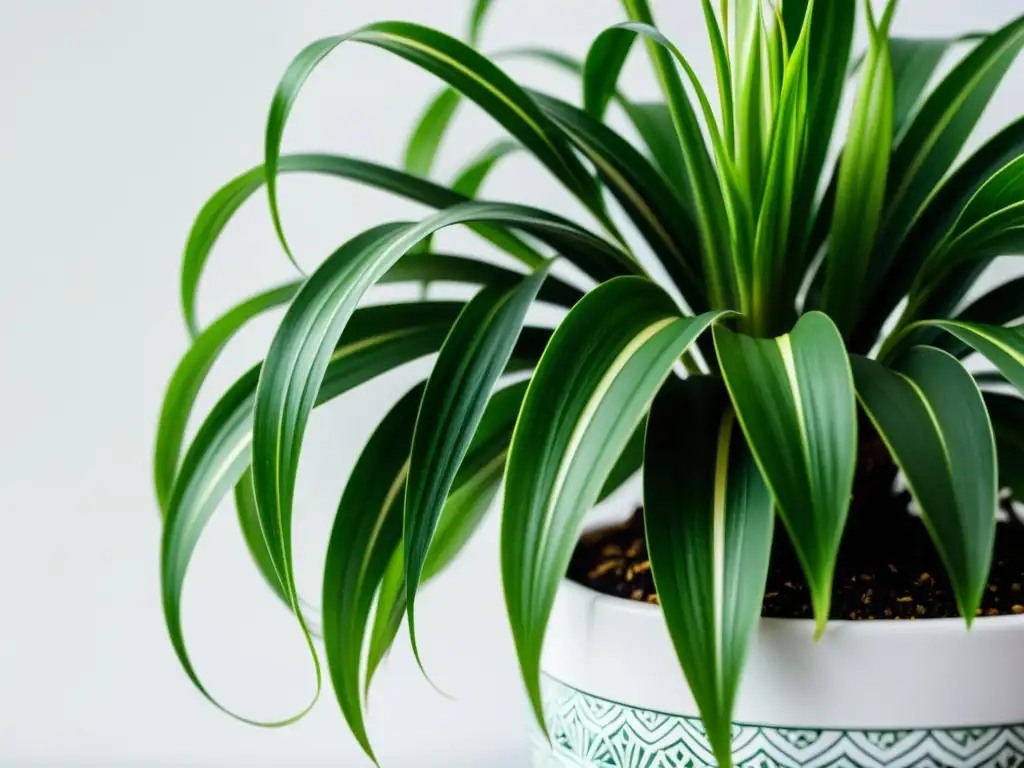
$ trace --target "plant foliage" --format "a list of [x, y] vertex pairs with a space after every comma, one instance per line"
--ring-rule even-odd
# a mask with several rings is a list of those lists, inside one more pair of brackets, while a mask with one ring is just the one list
[[[160, 417], [153, 474], [164, 521], [161, 564], [163, 604], [173, 648], [194, 684], [214, 703], [190, 662], [181, 624], [182, 587], [189, 561], [207, 521], [233, 490], [240, 524], [260, 573], [298, 620], [321, 678], [315, 635], [322, 634], [330, 678], [346, 721], [371, 759], [362, 698], [407, 613], [411, 631], [418, 589], [460, 553], [503, 482], [501, 561], [505, 597], [525, 686], [541, 724], [540, 661], [548, 618], [587, 510], [641, 468], [652, 567], [666, 623], [719, 763], [731, 765], [729, 725], [750, 638], [757, 625], [774, 532], [789, 537], [809, 583], [819, 633], [826, 630], [836, 557], [846, 521], [863, 432], [876, 430], [908, 483], [969, 625], [977, 612], [992, 556], [999, 484], [1019, 489], [1024, 463], [1019, 445], [1020, 401], [980, 390], [993, 381], [1024, 388], [1024, 281], [1014, 280], [967, 304], [964, 300], [995, 257], [1024, 253], [1024, 117], [1009, 125], [972, 155], [959, 160], [980, 116], [1024, 44], [1024, 15], [993, 32], [955, 40], [893, 38], [894, 0], [877, 17], [868, 2], [814, 0], [701, 2], [715, 67], [717, 104], [684, 55], [657, 27], [647, 0], [623, 0], [626, 19], [598, 36], [584, 59], [532, 48], [488, 57], [477, 50], [491, 1], [476, 2], [466, 41], [408, 22], [380, 22], [310, 44], [283, 75], [269, 110], [264, 162], [216, 191], [197, 217], [185, 251], [180, 294], [192, 344], [171, 379]], [[280, 173], [324, 174], [380, 188], [438, 209], [423, 221], [377, 224], [343, 244], [307, 277], [248, 299], [204, 327], [196, 316], [195, 295], [213, 245], [237, 210], [264, 185], [280, 245], [292, 257], [277, 204]], [[318, 62], [344, 42], [372, 45], [427, 70], [444, 82], [411, 135], [402, 170], [342, 156], [281, 154], [288, 114]], [[315, 406], [408, 361], [437, 353], [432, 373], [389, 411], [359, 457], [338, 508], [326, 558], [321, 611], [298, 595], [293, 560], [294, 490], [304, 433]], [[223, 347], [249, 320], [275, 307], [286, 309], [264, 361], [239, 378], [204, 418], [191, 442], [184, 437], [198, 392]], [[529, 153], [582, 204], [592, 225], [515, 203], [475, 199], [493, 168], [515, 153]], [[464, 99], [473, 102], [507, 131], [507, 139], [483, 149], [448, 186], [430, 179], [446, 133]], [[361, 308], [362, 297], [377, 282], [460, 282], [480, 289], [469, 302], [422, 300]], [[515, 56], [537, 58], [581, 78], [579, 107], [518, 83], [499, 64]], [[620, 91], [618, 75], [635, 47], [645, 48], [665, 98], [637, 104]], [[467, 226], [521, 267], [500, 267], [478, 254], [440, 253], [433, 235], [454, 225]], [[562, 315], [553, 332], [527, 322], [535, 301], [554, 306]], [[975, 351], [996, 370], [970, 374], [961, 361]], [[956, 48], [967, 52], [936, 82], [939, 63]], [[867, 48], [858, 59], [852, 52], [857, 23], [866, 27]], [[839, 130], [839, 104], [849, 88], [851, 117]], [[632, 130], [621, 134], [609, 124], [621, 111]], [[651, 277], [653, 259], [668, 282]]]

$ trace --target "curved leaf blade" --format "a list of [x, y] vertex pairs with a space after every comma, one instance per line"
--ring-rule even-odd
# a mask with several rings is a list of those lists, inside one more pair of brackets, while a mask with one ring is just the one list
[[377, 763], [366, 730], [361, 699], [360, 671], [363, 643], [374, 597], [402, 537], [402, 502], [409, 466], [409, 453], [417, 409], [424, 390], [422, 382], [404, 395], [379, 424], [364, 448], [352, 471], [339, 504], [330, 536], [324, 569], [323, 595], [324, 645], [330, 674], [336, 697], [351, 731], [368, 757]]
[[575, 195], [602, 221], [606, 221], [595, 184], [564, 139], [522, 89], [497, 66], [469, 46], [439, 31], [407, 22], [380, 22], [370, 24], [345, 34], [324, 38], [309, 45], [295, 57], [282, 78], [273, 99], [267, 122], [265, 145], [265, 162], [268, 196], [275, 229], [284, 249], [291, 255], [282, 227], [277, 202], [276, 177], [282, 139], [288, 116], [304, 83], [323, 58], [344, 42], [351, 41], [372, 45], [397, 55], [443, 79], [486, 111], [527, 148]]
[[442, 142], [448, 128], [454, 117], [461, 102], [461, 94], [455, 90], [447, 88], [440, 91], [428, 105], [419, 120], [408, 142], [404, 159], [404, 168], [409, 173], [426, 178], [430, 175]]
[[738, 427], [727, 393], [719, 380], [693, 376], [685, 381], [668, 380], [653, 403], [647, 429], [644, 470], [644, 511], [648, 550], [660, 605], [678, 657], [701, 713], [706, 733], [720, 766], [731, 765], [731, 725], [735, 700], [750, 641], [760, 616], [772, 544], [774, 514], [772, 497]]
[[[225, 495], [239, 482], [249, 463], [248, 449], [252, 438], [252, 413], [260, 371], [259, 365], [240, 378], [217, 403], [199, 429], [182, 462], [165, 515], [161, 549], [161, 583], [165, 622], [176, 654], [190, 680], [211, 703], [236, 718], [255, 724], [284, 725], [302, 717], [313, 704], [285, 722], [262, 723], [235, 715], [217, 701], [200, 680], [188, 653], [181, 622], [181, 600], [186, 572], [200, 536]], [[390, 369], [438, 349], [458, 311], [458, 304], [409, 305], [406, 311], [395, 312], [393, 306], [362, 311], [331, 356], [317, 398], [319, 402], [327, 401]], [[284, 589], [291, 607], [297, 604], [267, 546], [272, 568], [262, 570], [267, 577], [271, 572]], [[317, 671], [317, 693], [313, 701], [319, 696], [319, 662], [307, 633], [306, 639]]]
[[933, 326], [946, 331], [959, 339], [989, 360], [1010, 383], [1020, 391], [1024, 393], [1024, 333], [1019, 329], [948, 320], [929, 320], [919, 324], [925, 326]]
[[857, 453], [857, 426], [855, 396], [850, 365], [840, 334], [828, 317], [816, 311], [804, 315], [788, 335], [766, 340], [756, 339], [716, 326], [714, 338], [722, 373], [746, 438], [772, 494], [809, 583], [819, 636], [824, 630], [829, 614], [835, 562], [848, 511]]
[[[600, 285], [579, 303], [556, 330], [530, 382], [510, 447], [501, 535], [503, 585], [521, 672], [538, 721], [544, 727], [539, 687], [540, 651], [557, 589], [569, 562], [584, 514], [596, 502], [607, 477], [672, 366], [702, 332], [723, 313], [708, 313], [695, 318], [683, 318], [667, 293], [644, 278], [624, 277]], [[582, 365], [580, 350], [588, 350]]]
[[[266, 177], [263, 166], [258, 166], [233, 179], [211, 197], [195, 220], [184, 253], [181, 277], [181, 301], [187, 324], [194, 338], [200, 332], [195, 310], [196, 296], [201, 275], [214, 245], [229, 221], [247, 200], [265, 184]], [[282, 155], [278, 167], [278, 173], [312, 173], [338, 177], [387, 191], [435, 208], [446, 208], [465, 202], [469, 199], [452, 190], [398, 170], [370, 162], [342, 156], [319, 154]], [[544, 262], [544, 257], [510, 233], [485, 226], [470, 225], [476, 232], [532, 268]]]
[[994, 438], [981, 394], [969, 373], [951, 355], [929, 347], [915, 347], [907, 352], [892, 371], [867, 358], [854, 357], [852, 362], [859, 400], [903, 472], [930, 535], [946, 567], [960, 611], [969, 625], [981, 603], [990, 567], [996, 530], [997, 476]]
[[588, 51], [583, 70], [583, 107], [585, 112], [599, 121], [603, 118], [608, 105], [616, 94], [619, 77], [634, 43], [636, 36], [621, 30], [615, 30], [598, 35]]
[[481, 419], [492, 391], [509, 360], [527, 314], [550, 270], [550, 261], [509, 291], [500, 287], [486, 288], [467, 304], [452, 328], [427, 383], [416, 421], [406, 487], [403, 534], [409, 626], [414, 655], [422, 668], [415, 630], [415, 599], [434, 534], [446, 500]]

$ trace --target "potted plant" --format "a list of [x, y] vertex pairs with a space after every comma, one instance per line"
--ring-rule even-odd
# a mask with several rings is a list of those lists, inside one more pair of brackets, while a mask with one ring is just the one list
[[[1024, 279], [1012, 280], [978, 296], [978, 277], [997, 256], [1024, 252], [1024, 118], [1018, 119], [959, 162], [974, 125], [1024, 43], [1024, 17], [967, 41], [891, 37], [895, 1], [876, 16], [868, 3], [787, 0], [779, 7], [701, 0], [717, 73], [718, 109], [681, 52], [657, 31], [646, 0], [623, 0], [629, 20], [600, 34], [583, 62], [552, 52], [519, 50], [580, 74], [582, 107], [521, 86], [475, 49], [488, 1], [475, 7], [467, 43], [409, 22], [382, 22], [312, 43], [288, 67], [269, 109], [264, 163], [226, 184], [201, 210], [186, 245], [181, 299], [193, 342], [169, 383], [156, 444], [155, 485], [163, 514], [162, 591], [169, 636], [188, 676], [211, 701], [189, 660], [180, 621], [181, 584], [197, 540], [217, 505], [233, 488], [240, 524], [261, 574], [295, 615], [315, 656], [320, 633], [333, 688], [350, 729], [372, 759], [363, 713], [364, 691], [406, 617], [415, 651], [415, 599], [421, 586], [456, 556], [503, 484], [501, 558], [505, 598], [523, 678], [538, 723], [537, 764], [598, 766], [1015, 765], [1024, 758], [1024, 607], [1022, 526], [997, 520], [1001, 490], [1024, 491], [1024, 402], [1004, 390], [1024, 387]], [[249, 299], [206, 326], [196, 320], [195, 292], [213, 244], [239, 206], [265, 185], [280, 246], [292, 257], [277, 209], [277, 176], [292, 172], [325, 174], [385, 189], [438, 209], [421, 222], [378, 224], [342, 245], [308, 276]], [[411, 138], [404, 171], [334, 154], [280, 154], [287, 117], [305, 79], [325, 56], [346, 41], [370, 44], [406, 59], [446, 81]], [[315, 406], [406, 361], [437, 353], [432, 373], [393, 406], [368, 441], [344, 491], [327, 548], [321, 615], [298, 598], [291, 547], [294, 485], [304, 430]], [[516, 149], [529, 152], [587, 208], [594, 227], [523, 205], [475, 199], [492, 166]], [[264, 362], [239, 378], [206, 416], [183, 456], [184, 432], [197, 392], [220, 349], [251, 317], [287, 306]], [[477, 156], [450, 186], [428, 180], [435, 154], [461, 98], [482, 106], [512, 137]], [[376, 282], [460, 282], [482, 287], [469, 302], [424, 300], [360, 308], [360, 298]], [[621, 527], [579, 535], [588, 509], [640, 470], [644, 512]], [[617, 88], [619, 72], [636, 41], [647, 49], [665, 101], [637, 104]], [[522, 264], [518, 269], [435, 250], [432, 234], [462, 224]], [[526, 321], [535, 301], [562, 309], [554, 330]], [[624, 138], [603, 121], [609, 108], [626, 114], [639, 141]], [[932, 86], [940, 61], [956, 41], [970, 50]], [[866, 52], [851, 55], [856, 24], [868, 29]], [[848, 125], [836, 115], [845, 88], [854, 92]], [[962, 361], [975, 351], [992, 366], [970, 371]]]

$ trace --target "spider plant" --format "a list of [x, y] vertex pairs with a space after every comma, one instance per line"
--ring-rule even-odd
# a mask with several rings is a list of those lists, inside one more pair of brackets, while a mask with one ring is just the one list
[[[1008, 395], [982, 391], [980, 384], [1024, 385], [1024, 336], [1011, 324], [1024, 314], [1024, 282], [1018, 278], [967, 303], [982, 271], [999, 255], [1024, 252], [1024, 119], [1018, 119], [959, 162], [974, 126], [1024, 43], [1024, 18], [970, 39], [903, 39], [890, 35], [895, 1], [876, 14], [868, 3], [791, 0], [770, 7], [754, 0], [701, 1], [716, 69], [715, 89], [700, 81], [683, 53], [658, 31], [647, 0], [622, 0], [628, 20], [599, 34], [583, 61], [542, 49], [484, 57], [476, 47], [489, 2], [477, 2], [466, 42], [411, 22], [381, 22], [314, 42], [298, 54], [282, 77], [269, 110], [263, 163], [226, 184], [201, 209], [185, 248], [180, 295], [192, 343], [168, 386], [155, 448], [155, 486], [163, 516], [162, 597], [171, 642], [191, 681], [216, 705], [191, 664], [181, 627], [181, 592], [189, 560], [210, 516], [232, 490], [242, 530], [262, 575], [298, 620], [321, 678], [315, 634], [320, 634], [334, 692], [351, 730], [371, 759], [362, 701], [374, 673], [406, 617], [414, 650], [419, 589], [459, 553], [503, 484], [501, 564], [507, 609], [525, 686], [541, 727], [540, 662], [546, 624], [587, 510], [640, 470], [650, 557], [666, 625], [720, 764], [730, 765], [729, 723], [749, 641], [759, 617], [777, 516], [806, 574], [819, 634], [826, 629], [835, 561], [851, 503], [860, 445], [880, 437], [904, 477], [951, 580], [960, 611], [969, 625], [978, 609], [993, 551], [998, 487], [1021, 485], [1024, 406]], [[324, 174], [376, 187], [438, 209], [422, 221], [377, 224], [343, 244], [307, 276], [250, 298], [207, 325], [196, 319], [195, 293], [211, 250], [235, 212], [264, 185], [280, 246], [292, 257], [278, 209], [277, 178], [282, 173]], [[384, 49], [436, 75], [445, 83], [414, 131], [402, 170], [340, 155], [281, 153], [289, 113], [309, 73], [336, 47], [353, 42]], [[437, 353], [431, 375], [400, 398], [367, 441], [339, 503], [327, 550], [321, 611], [300, 599], [293, 568], [294, 489], [303, 439], [313, 408], [409, 360]], [[197, 393], [220, 350], [249, 319], [278, 306], [287, 308], [263, 362], [245, 373], [212, 408], [183, 453], [185, 430]], [[531, 153], [589, 212], [583, 224], [529, 206], [476, 198], [492, 167], [517, 150]], [[492, 116], [510, 137], [482, 152], [448, 185], [428, 180], [446, 129], [465, 98]], [[496, 63], [512, 55], [536, 57], [580, 75], [582, 107], [521, 86]], [[469, 301], [424, 300], [359, 307], [373, 284], [458, 282], [481, 287]], [[619, 73], [635, 42], [645, 49], [665, 98], [655, 103], [634, 102], [618, 87]], [[437, 250], [432, 235], [455, 224], [468, 227], [520, 266]], [[526, 321], [536, 301], [562, 310], [554, 330]], [[618, 134], [604, 120], [607, 110], [622, 110], [640, 141]], [[969, 50], [940, 78], [939, 63], [957, 43]], [[993, 369], [972, 374], [962, 361], [976, 351]], [[866, 52], [852, 55], [858, 23], [869, 30]], [[849, 121], [837, 117], [844, 89], [853, 91]]]

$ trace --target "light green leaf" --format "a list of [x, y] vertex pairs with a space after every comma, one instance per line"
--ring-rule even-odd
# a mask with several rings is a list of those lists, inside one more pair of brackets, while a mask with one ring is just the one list
[[852, 358], [858, 397], [906, 478], [907, 484], [921, 512], [923, 520], [949, 574], [958, 607], [969, 626], [981, 602], [989, 570], [995, 538], [997, 487], [995, 443], [980, 391], [968, 372], [950, 354], [928, 347], [914, 347], [902, 357], [893, 371], [865, 357]]
[[496, 142], [488, 147], [465, 166], [456, 177], [452, 185], [454, 191], [468, 198], [475, 198], [483, 183], [499, 161], [522, 149], [518, 143], [506, 140]]
[[[945, 180], [922, 210], [873, 297], [864, 309], [852, 347], [866, 351], [873, 346], [885, 321], [909, 291], [923, 263], [940, 244], [977, 190], [996, 172], [1024, 152], [1024, 118], [1020, 118], [1006, 127], [986, 143]], [[931, 316], [947, 316], [965, 295], [980, 273], [983, 263], [965, 266], [954, 272], [924, 310]]]
[[[706, 95], [690, 64], [677, 48], [654, 28], [652, 16], [646, 0], [624, 0], [625, 8], [635, 23], [617, 26], [605, 31], [601, 35], [621, 35], [625, 31], [644, 36], [650, 56], [666, 98], [686, 164], [700, 236], [709, 305], [720, 308], [738, 308], [744, 306], [742, 293], [744, 264], [733, 259], [742, 259], [750, 228], [750, 212], [743, 207], [741, 191]], [[702, 130], [676, 67], [676, 61], [682, 66], [695, 90], [702, 109], [718, 162], [717, 169], [708, 152]], [[724, 184], [719, 174], [725, 175]]]
[[[733, 113], [732, 69], [729, 56], [725, 33], [719, 23], [710, 0], [702, 0], [702, 6], [714, 61], [721, 108], [721, 117], [725, 144], [729, 152], [735, 144], [735, 123]], [[723, 24], [727, 23], [727, 19], [723, 19]]]
[[[197, 217], [190, 233], [183, 260], [181, 280], [181, 300], [187, 324], [194, 337], [200, 330], [195, 314], [196, 295], [200, 278], [214, 244], [229, 221], [243, 204], [265, 184], [265, 174], [262, 166], [257, 166], [228, 183], [210, 198]], [[308, 154], [281, 156], [278, 173], [306, 172], [339, 177], [385, 190], [436, 208], [445, 208], [466, 202], [468, 198], [451, 190], [397, 170], [369, 162], [341, 156]], [[514, 235], [493, 227], [469, 225], [479, 234], [532, 268], [544, 262], [544, 257]]]
[[409, 467], [409, 452], [417, 410], [424, 389], [421, 383], [404, 395], [381, 421], [364, 448], [352, 471], [339, 504], [329, 540], [324, 569], [323, 594], [323, 633], [325, 653], [336, 697], [351, 731], [368, 757], [377, 764], [366, 730], [361, 699], [360, 670], [363, 643], [374, 597], [402, 537], [402, 503]]
[[741, 28], [747, 30], [743, 38], [738, 38], [735, 99], [736, 129], [734, 149], [738, 172], [746, 187], [746, 193], [752, 204], [752, 211], [755, 219], [759, 211], [763, 189], [765, 155], [770, 129], [770, 104], [766, 103], [766, 93], [770, 87], [767, 80], [762, 53], [763, 17], [760, 3], [740, 2], [737, 6], [745, 9], [751, 20]]
[[804, 25], [785, 70], [780, 99], [772, 127], [764, 194], [755, 232], [749, 311], [751, 331], [759, 335], [773, 335], [792, 319], [796, 285], [789, 275], [794, 260], [788, 257], [791, 216], [805, 144], [808, 80], [807, 56], [814, 3], [809, 2]]
[[417, 123], [407, 145], [404, 161], [404, 168], [408, 173], [427, 178], [429, 177], [444, 137], [461, 101], [461, 93], [448, 87], [440, 92], [429, 104]]
[[479, 44], [484, 22], [493, 3], [493, 0], [475, 0], [474, 6], [471, 14], [468, 33], [467, 37], [469, 44], [475, 48]]
[[417, 661], [422, 668], [415, 631], [415, 599], [433, 536], [450, 490], [479, 424], [492, 391], [509, 360], [530, 308], [553, 263], [549, 262], [510, 290], [497, 286], [485, 288], [466, 305], [445, 341], [427, 384], [416, 420], [406, 488], [403, 537], [410, 636]]
[[[275, 569], [261, 529], [252, 483], [251, 470], [248, 466], [235, 486], [234, 494], [237, 518], [247, 548], [264, 581], [286, 606], [291, 605], [287, 593]], [[304, 604], [301, 608], [309, 618], [310, 614]], [[311, 630], [314, 635], [319, 634]]]
[[166, 512], [188, 421], [198, 394], [209, 371], [227, 342], [250, 320], [264, 312], [288, 303], [301, 285], [295, 282], [275, 288], [253, 297], [231, 309], [198, 335], [176, 368], [165, 393], [158, 425], [154, 453], [154, 483], [161, 510]]
[[408, 22], [377, 22], [345, 34], [321, 39], [307, 46], [290, 64], [276, 91], [267, 121], [264, 164], [267, 172], [267, 187], [273, 221], [282, 245], [291, 256], [281, 223], [277, 203], [276, 179], [281, 143], [287, 118], [303, 84], [322, 59], [342, 43], [350, 41], [373, 45], [406, 59], [444, 80], [486, 111], [527, 148], [590, 210], [602, 221], [606, 221], [595, 184], [564, 139], [521, 88], [494, 64], [465, 44], [441, 32]]
[[745, 435], [772, 494], [808, 581], [819, 634], [824, 630], [829, 614], [835, 562], [848, 511], [857, 454], [857, 424], [855, 399], [850, 365], [839, 332], [826, 315], [816, 312], [804, 315], [789, 334], [764, 341], [716, 327], [714, 337], [721, 370]]
[[840, 162], [834, 213], [825, 264], [826, 274], [821, 305], [843, 334], [851, 332], [860, 311], [874, 239], [882, 216], [889, 159], [893, 137], [893, 75], [888, 46], [888, 34], [895, 3], [890, 1], [877, 28], [872, 24], [871, 42], [866, 63], [861, 72], [861, 82], [854, 105], [847, 139]]
[[606, 282], [584, 297], [557, 328], [531, 380], [512, 441], [507, 472], [501, 537], [503, 585], [520, 667], [538, 722], [544, 725], [540, 697], [540, 653], [555, 594], [571, 558], [584, 514], [594, 505], [609, 474], [672, 366], [694, 341], [721, 313], [710, 313], [694, 318], [683, 318], [671, 298], [657, 285], [643, 278], [627, 277]]
[[720, 766], [731, 766], [733, 709], [749, 643], [760, 616], [773, 538], [773, 499], [739, 429], [726, 391], [718, 379], [693, 376], [685, 381], [667, 380], [652, 407], [647, 429], [644, 471], [644, 511], [648, 551], [661, 608], [682, 667], [699, 708], [706, 733]]
[[[164, 520], [161, 555], [161, 575], [163, 610], [172, 645], [187, 675], [200, 692], [218, 708], [247, 722], [257, 722], [231, 713], [213, 697], [200, 680], [187, 651], [181, 623], [181, 600], [186, 571], [202, 532], [225, 495], [236, 485], [249, 465], [253, 407], [260, 370], [259, 365], [240, 378], [215, 405], [192, 441], [176, 478]], [[316, 397], [318, 402], [329, 400], [390, 369], [439, 349], [460, 305], [448, 303], [427, 303], [370, 308], [359, 310], [332, 353]], [[296, 603], [271, 555], [271, 571], [285, 590], [294, 611]], [[319, 693], [319, 663], [307, 632], [306, 637], [317, 672], [317, 697]], [[302, 717], [312, 705], [285, 721], [258, 724], [282, 725]]]
[[1024, 44], [1024, 15], [986, 38], [951, 71], [929, 95], [907, 128], [893, 154], [890, 166], [890, 183], [886, 203], [886, 214], [878, 238], [879, 246], [873, 256], [871, 272], [877, 285], [882, 282], [897, 251], [921, 210], [960, 153], [989, 100]]

